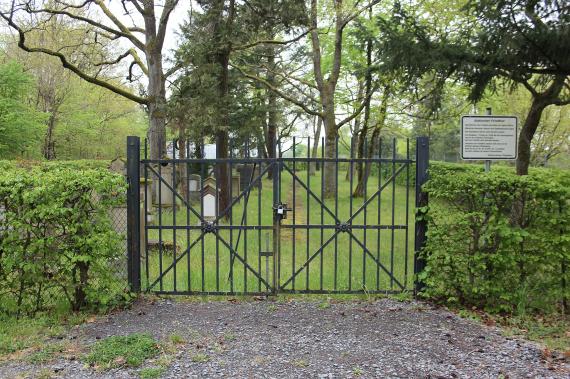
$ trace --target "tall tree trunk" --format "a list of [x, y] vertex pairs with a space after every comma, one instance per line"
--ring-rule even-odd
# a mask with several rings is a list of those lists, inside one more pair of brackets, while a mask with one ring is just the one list
[[325, 132], [325, 157], [328, 161], [325, 161], [322, 173], [324, 182], [324, 198], [330, 198], [335, 197], [337, 189], [336, 182], [336, 175], [337, 163], [335, 160], [337, 153], [337, 143], [338, 131], [335, 118], [333, 92], [332, 88], [328, 87], [323, 91], [321, 96], [323, 104], [323, 124]]
[[148, 105], [149, 119], [149, 126], [148, 135], [150, 155], [150, 159], [161, 159], [165, 157], [166, 148], [166, 105], [165, 82], [162, 67], [162, 57], [159, 52], [148, 56], [148, 60], [149, 82], [148, 87], [150, 100]]
[[[218, 92], [220, 101], [219, 118], [220, 122], [219, 129], [215, 134], [216, 140], [216, 159], [227, 159], [229, 156], [229, 97], [229, 50], [223, 48], [217, 56], [217, 60], [220, 70]], [[229, 189], [230, 181], [229, 165], [226, 163], [218, 162], [216, 165], [216, 175], [217, 185], [219, 189], [218, 200], [218, 213], [223, 212], [230, 205], [230, 193]], [[229, 213], [224, 216], [229, 218]]]
[[[365, 151], [365, 146], [370, 120], [370, 109], [372, 85], [372, 74], [370, 70], [372, 62], [372, 42], [369, 37], [366, 44], [367, 68], [365, 76], [365, 92], [366, 98], [365, 102], [363, 126], [359, 135], [357, 155], [359, 159], [364, 158]], [[364, 190], [366, 183], [366, 176], [364, 170], [364, 166], [362, 162], [358, 162], [356, 166], [357, 178], [358, 183], [352, 197], [358, 197], [363, 196]]]
[[518, 154], [516, 162], [516, 171], [517, 175], [527, 175], [531, 156], [531, 142], [534, 135], [539, 124], [542, 113], [546, 106], [540, 98], [533, 98], [532, 104], [527, 114], [526, 119], [519, 135], [518, 144]]
[[518, 154], [516, 162], [516, 171], [517, 175], [527, 175], [531, 157], [531, 143], [534, 136], [539, 125], [542, 113], [547, 106], [556, 103], [563, 88], [566, 77], [561, 74], [555, 78], [551, 84], [544, 92], [533, 94], [532, 103], [523, 126], [520, 132], [518, 140]]
[[[178, 177], [180, 181], [180, 187], [182, 195], [185, 199], [189, 199], [188, 176], [188, 163], [183, 164], [178, 164]], [[188, 143], [187, 140], [185, 127], [182, 121], [178, 119], [179, 127], [178, 129], [179, 133], [178, 141], [179, 157], [181, 159], [187, 159], [187, 147]]]
[[[379, 140], [379, 136], [382, 129], [384, 127], [386, 118], [388, 101], [391, 91], [389, 85], [385, 85], [380, 106], [378, 121], [374, 127], [370, 141], [370, 144], [366, 153], [368, 159], [373, 158], [375, 152], [379, 151], [380, 145]], [[364, 196], [365, 189], [367, 185], [368, 178], [371, 170], [371, 162], [366, 162], [365, 164], [359, 163], [357, 172], [358, 176], [358, 183], [352, 196], [355, 197], [360, 197]], [[366, 136], [364, 136], [364, 140], [359, 140], [359, 153], [364, 158], [364, 144]], [[368, 121], [365, 114], [365, 125], [368, 129]]]
[[[314, 116], [316, 117], [316, 128], [315, 132], [313, 145], [312, 149], [311, 158], [316, 158], [318, 154], [318, 150], [319, 142], [321, 137], [322, 119], [322, 118], [318, 116]], [[315, 175], [315, 171], [320, 169], [319, 164], [320, 163], [316, 161], [314, 162], [313, 162], [309, 165], [310, 175]]]
[[[350, 158], [352, 159], [356, 157], [358, 145], [359, 136], [361, 124], [361, 113], [355, 117], [354, 126], [352, 131], [350, 153]], [[353, 164], [349, 164], [347, 170], [345, 178], [346, 182], [350, 180], [351, 171], [354, 178], [356, 170], [356, 166]], [[358, 90], [358, 98], [362, 98], [364, 90], [364, 85], [359, 81]]]
[[[266, 147], [269, 158], [275, 158], [275, 145], [277, 141], [278, 130], [277, 121], [278, 112], [277, 107], [277, 96], [274, 91], [268, 90], [267, 93], [267, 132]], [[268, 65], [269, 69], [267, 73], [267, 80], [272, 86], [277, 87], [275, 75], [273, 71], [275, 64], [275, 50], [271, 45], [268, 49]], [[267, 176], [270, 180], [273, 176], [273, 169], [269, 169]]]
[[46, 134], [44, 139], [43, 150], [43, 154], [44, 158], [48, 160], [52, 160], [56, 159], [55, 143], [54, 138], [54, 133], [55, 129], [56, 121], [55, 111], [50, 114], [47, 124], [47, 129]]
[[[235, 0], [230, 0], [227, 8], [228, 16], [224, 22], [224, 10], [225, 0], [217, 0], [215, 6], [217, 18], [214, 25], [214, 38], [218, 49], [215, 58], [215, 60], [219, 67], [219, 76], [218, 89], [220, 109], [218, 110], [220, 115], [219, 122], [219, 129], [216, 133], [216, 155], [217, 159], [227, 159], [229, 150], [229, 123], [230, 119], [229, 110], [229, 62], [231, 50], [231, 44], [228, 37], [231, 33], [235, 8]], [[220, 191], [218, 195], [218, 214], [225, 211], [229, 206], [231, 197], [230, 188], [230, 176], [229, 163], [218, 163], [216, 166], [216, 174], [217, 184]], [[224, 217], [229, 219], [230, 210]]]

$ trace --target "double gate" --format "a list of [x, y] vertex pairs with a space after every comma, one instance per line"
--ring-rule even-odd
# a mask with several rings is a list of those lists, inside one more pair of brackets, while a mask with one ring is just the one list
[[[365, 158], [325, 157], [325, 150], [321, 149], [321, 157], [297, 156], [298, 150], [310, 151], [311, 141], [294, 139], [288, 156], [276, 158], [251, 157], [249, 145], [230, 148], [230, 157], [222, 159], [202, 157], [179, 159], [175, 152], [172, 159], [149, 159], [144, 145], [142, 157], [139, 137], [129, 137], [127, 142], [129, 281], [133, 290], [168, 294], [360, 293], [394, 293], [418, 289], [413, 276], [425, 266], [417, 254], [425, 239], [425, 223], [415, 217], [415, 209], [428, 203], [420, 188], [427, 178], [429, 143], [426, 137], [416, 138], [414, 160], [410, 152], [410, 141], [379, 143], [380, 152]], [[185, 156], [197, 153], [188, 149]]]

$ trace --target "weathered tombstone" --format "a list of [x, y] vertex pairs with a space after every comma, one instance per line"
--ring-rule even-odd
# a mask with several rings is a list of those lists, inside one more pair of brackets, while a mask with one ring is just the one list
[[200, 199], [201, 183], [201, 179], [200, 175], [194, 174], [190, 174], [188, 177], [188, 186], [189, 196], [190, 202], [198, 202]]
[[[141, 212], [144, 212], [144, 207], [146, 203], [146, 213], [147, 217], [146, 221], [149, 225], [153, 223], [153, 215], [152, 192], [152, 179], [146, 179], [141, 177], [140, 182], [140, 197], [142, 205], [143, 210], [142, 208]], [[148, 196], [148, 197], [145, 203], [145, 197]], [[145, 216], [144, 213], [141, 213], [141, 216]], [[144, 219], [144, 217], [141, 217], [141, 219]]]
[[[156, 206], [161, 205], [161, 207], [173, 207], [173, 197], [174, 195], [172, 189], [169, 188], [169, 186], [174, 189], [175, 185], [173, 179], [173, 171], [171, 166], [167, 165], [160, 168], [160, 172], [162, 179], [156, 178], [157, 183], [155, 185], [156, 197], [160, 199], [156, 202]], [[160, 186], [160, 192], [159, 189], [159, 184]], [[158, 169], [155, 170], [158, 172]]]
[[126, 164], [126, 160], [122, 158], [119, 157], [112, 160], [108, 168], [110, 171], [118, 173], [126, 177], [127, 171]]
[[217, 216], [216, 203], [217, 190], [216, 189], [216, 182], [213, 177], [209, 177], [204, 180], [202, 191], [203, 213], [203, 219], [210, 221], [214, 220]]
[[[256, 166], [255, 174], [253, 171], [254, 166], [251, 164], [243, 164], [237, 169], [240, 174], [240, 188], [243, 192], [250, 185], [250, 181], [255, 179], [260, 175], [259, 165]], [[261, 190], [262, 184], [262, 180], [258, 180], [255, 185]]]
[[234, 199], [240, 195], [240, 176], [238, 175], [232, 175], [232, 180], [231, 184], [232, 188], [232, 198]]

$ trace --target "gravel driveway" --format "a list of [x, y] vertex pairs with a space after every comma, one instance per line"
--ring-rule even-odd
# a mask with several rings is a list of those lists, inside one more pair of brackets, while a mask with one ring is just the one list
[[[104, 317], [71, 330], [67, 338], [86, 346], [101, 338], [138, 332], [148, 332], [161, 341], [168, 341], [175, 334], [184, 340], [171, 351], [169, 359], [161, 363], [166, 369], [161, 376], [167, 378], [197, 377], [276, 378], [570, 378], [570, 366], [562, 360], [545, 360], [539, 347], [532, 343], [503, 337], [499, 329], [480, 325], [422, 302], [400, 302], [389, 298], [371, 302], [357, 301], [329, 303], [301, 300], [279, 302], [265, 301], [237, 302], [222, 301], [210, 302], [188, 302], [165, 300], [139, 302], [129, 310]], [[0, 378], [47, 376], [67, 378], [137, 378], [141, 369], [124, 368], [98, 372], [86, 366], [75, 357], [68, 356], [43, 365], [32, 365], [23, 361], [6, 363], [0, 366]], [[147, 362], [143, 368], [157, 365], [159, 358]]]

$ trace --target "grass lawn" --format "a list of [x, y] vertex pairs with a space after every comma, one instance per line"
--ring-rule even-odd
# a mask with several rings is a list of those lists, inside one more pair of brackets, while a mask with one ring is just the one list
[[[351, 198], [350, 194], [356, 186], [356, 177], [351, 181], [345, 178], [346, 170], [338, 172], [338, 199], [326, 199], [322, 205], [322, 178], [319, 171], [312, 177], [305, 171], [294, 171], [292, 163], [288, 163], [290, 169], [295, 172], [302, 184], [294, 180], [291, 171], [283, 170], [281, 184], [281, 200], [294, 209], [282, 223], [280, 243], [279, 269], [280, 287], [288, 291], [315, 291], [332, 292], [355, 291], [399, 291], [413, 288], [414, 186], [407, 190], [405, 185], [395, 184], [377, 176], [370, 176], [365, 198]], [[219, 239], [212, 233], [205, 234], [202, 239], [200, 229], [148, 229], [148, 240], [167, 241], [177, 247], [175, 255], [171, 249], [154, 249], [142, 257], [143, 289], [153, 284], [152, 291], [238, 292], [265, 292], [268, 286], [259, 277], [271, 284], [273, 280], [273, 258], [259, 255], [261, 251], [273, 250], [272, 213], [273, 199], [272, 182], [264, 177], [261, 192], [257, 188], [251, 191], [248, 199], [243, 198], [233, 208], [231, 219], [220, 222]], [[178, 202], [178, 209], [168, 208], [156, 209], [154, 216], [156, 225], [170, 226], [199, 225], [199, 219]], [[350, 219], [352, 226], [352, 236], [346, 232], [335, 233], [336, 222], [345, 223]], [[405, 168], [400, 172], [400, 182], [405, 183], [407, 172]], [[229, 246], [241, 257], [232, 259]], [[228, 225], [246, 225], [241, 229], [229, 229]], [[380, 196], [374, 196], [380, 187], [384, 187]], [[403, 227], [392, 230], [391, 224]], [[200, 202], [194, 208], [200, 213]], [[325, 224], [325, 229], [313, 227]], [[385, 229], [374, 228], [381, 224]], [[409, 224], [409, 231], [402, 226]], [[190, 247], [189, 254], [184, 253]], [[308, 186], [313, 194], [307, 191]]]

